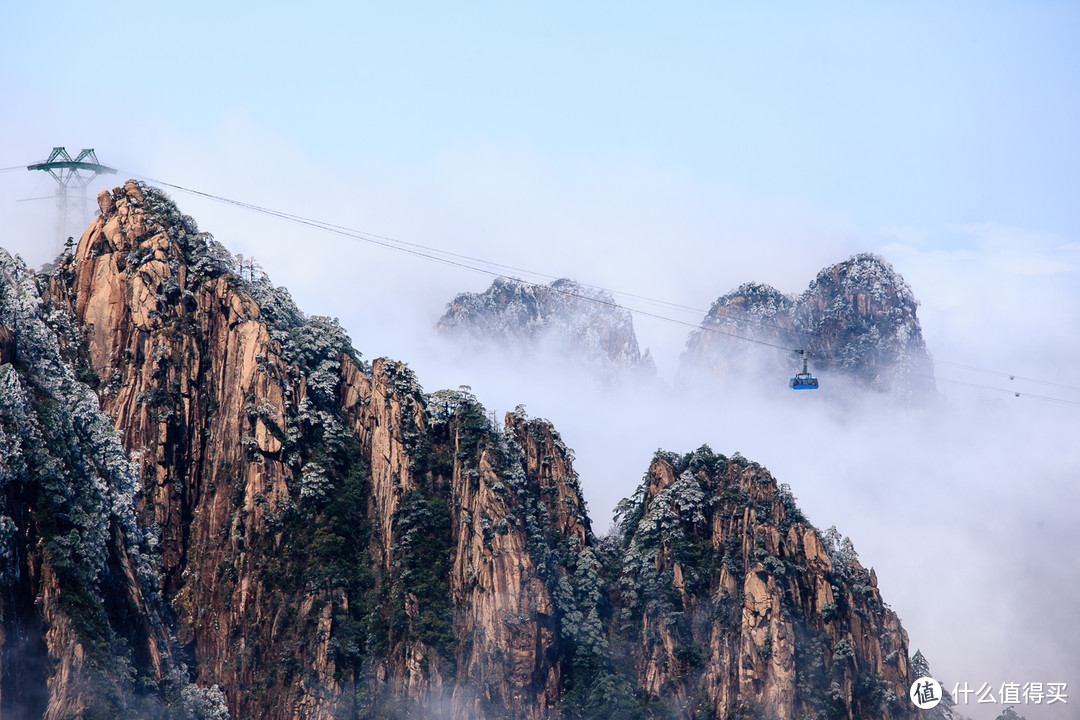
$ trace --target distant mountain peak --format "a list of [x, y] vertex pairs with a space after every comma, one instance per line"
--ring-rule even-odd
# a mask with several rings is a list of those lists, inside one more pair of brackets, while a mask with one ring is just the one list
[[683, 375], [720, 375], [794, 368], [798, 357], [783, 348], [809, 350], [819, 371], [840, 373], [859, 384], [878, 389], [914, 390], [932, 388], [932, 366], [917, 316], [918, 303], [910, 286], [883, 257], [873, 253], [861, 253], [821, 270], [805, 292], [797, 296], [789, 296], [764, 283], [748, 282], [715, 300], [699, 329], [690, 334], [682, 360]]
[[448, 304], [446, 312], [437, 323], [438, 332], [468, 340], [493, 343], [505, 348], [510, 347], [528, 353], [544, 346], [599, 369], [602, 373], [625, 371], [654, 374], [655, 370], [649, 352], [641, 353], [636, 337], [631, 312], [619, 305], [609, 291], [583, 285], [569, 278], [560, 278], [546, 285], [529, 284], [516, 279], [498, 278], [483, 293], [460, 293]]
[[913, 315], [918, 303], [911, 288], [899, 273], [881, 256], [868, 252], [855, 255], [847, 260], [821, 270], [802, 297], [809, 300], [821, 295], [838, 294], [855, 308], [858, 313], [865, 315], [883, 311], [904, 313]]

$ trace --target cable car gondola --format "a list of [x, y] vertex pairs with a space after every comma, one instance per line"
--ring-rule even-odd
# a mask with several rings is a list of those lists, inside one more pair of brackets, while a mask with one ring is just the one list
[[808, 371], [807, 365], [809, 353], [804, 350], [797, 350], [796, 352], [801, 354], [803, 359], [803, 371], [790, 379], [789, 386], [793, 390], [812, 389], [819, 389], [818, 380], [810, 375]]

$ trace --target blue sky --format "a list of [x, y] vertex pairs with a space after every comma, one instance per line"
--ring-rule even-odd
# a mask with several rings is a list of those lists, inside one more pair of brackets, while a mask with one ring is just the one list
[[[779, 4], [772, 11], [744, 10], [717, 3], [580, 3], [342, 4], [261, 2], [257, 13], [232, 3], [145, 4], [124, 9], [83, 3], [6, 3], [0, 14], [0, 71], [8, 123], [27, 120], [61, 144], [137, 123], [150, 135], [101, 148], [107, 155], [143, 162], [157, 126], [209, 136], [229, 113], [246, 113], [263, 129], [299, 145], [314, 160], [365, 168], [426, 161], [461, 146], [487, 145], [528, 149], [561, 169], [627, 159], [761, 194], [789, 196], [847, 214], [861, 225], [993, 222], [1070, 235], [1080, 227], [1076, 198], [1080, 154], [1074, 133], [1080, 102], [1077, 72], [1080, 7], [1074, 3], [907, 3], [885, 7], [851, 3]], [[4, 154], [15, 165], [29, 149], [9, 146]], [[107, 104], [102, 93], [124, 86]]]

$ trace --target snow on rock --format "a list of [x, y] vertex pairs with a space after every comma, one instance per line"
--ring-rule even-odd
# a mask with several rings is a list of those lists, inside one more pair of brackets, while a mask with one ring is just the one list
[[631, 313], [617, 304], [610, 292], [584, 286], [570, 279], [558, 279], [547, 285], [531, 285], [515, 279], [497, 278], [484, 293], [462, 293], [456, 296], [436, 326], [439, 331], [463, 340], [493, 343], [503, 348], [513, 348], [529, 353], [545, 345], [567, 357], [576, 359], [606, 375], [621, 372], [656, 374], [649, 351], [641, 352], [635, 335]]
[[909, 285], [881, 256], [865, 252], [822, 270], [806, 291], [798, 296], [789, 296], [765, 284], [747, 283], [717, 299], [701, 324], [701, 329], [691, 332], [682, 359], [682, 375], [739, 375], [782, 368], [786, 371], [801, 369], [801, 359], [791, 350], [804, 349], [809, 351], [814, 372], [841, 374], [861, 385], [880, 390], [925, 391], [932, 389], [932, 361], [925, 344], [917, 315], [918, 303]]

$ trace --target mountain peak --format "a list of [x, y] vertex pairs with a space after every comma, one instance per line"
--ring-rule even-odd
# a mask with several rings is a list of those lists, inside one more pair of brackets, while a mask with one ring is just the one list
[[617, 303], [609, 291], [586, 286], [567, 278], [557, 279], [546, 285], [529, 284], [516, 279], [498, 278], [483, 293], [461, 293], [450, 302], [445, 313], [436, 325], [441, 333], [474, 342], [488, 342], [530, 353], [542, 348], [554, 350], [564, 357], [576, 358], [602, 372], [643, 372], [652, 375], [655, 371], [649, 354], [641, 352], [635, 335], [631, 313]]
[[818, 371], [842, 375], [860, 385], [881, 390], [895, 389], [905, 393], [932, 388], [932, 365], [917, 318], [917, 302], [911, 288], [884, 258], [873, 253], [861, 253], [821, 270], [806, 291], [797, 296], [787, 295], [766, 284], [751, 281], [718, 298], [702, 321], [701, 329], [691, 333], [682, 360], [682, 373], [707, 382], [709, 377], [763, 373], [771, 376], [796, 369], [797, 358], [791, 350], [808, 350]]
[[806, 349], [816, 356], [823, 369], [840, 371], [860, 383], [878, 388], [899, 387], [929, 389], [932, 385], [932, 365], [917, 316], [918, 303], [911, 288], [886, 260], [874, 253], [862, 253], [822, 270], [802, 296], [796, 320], [806, 336]]

